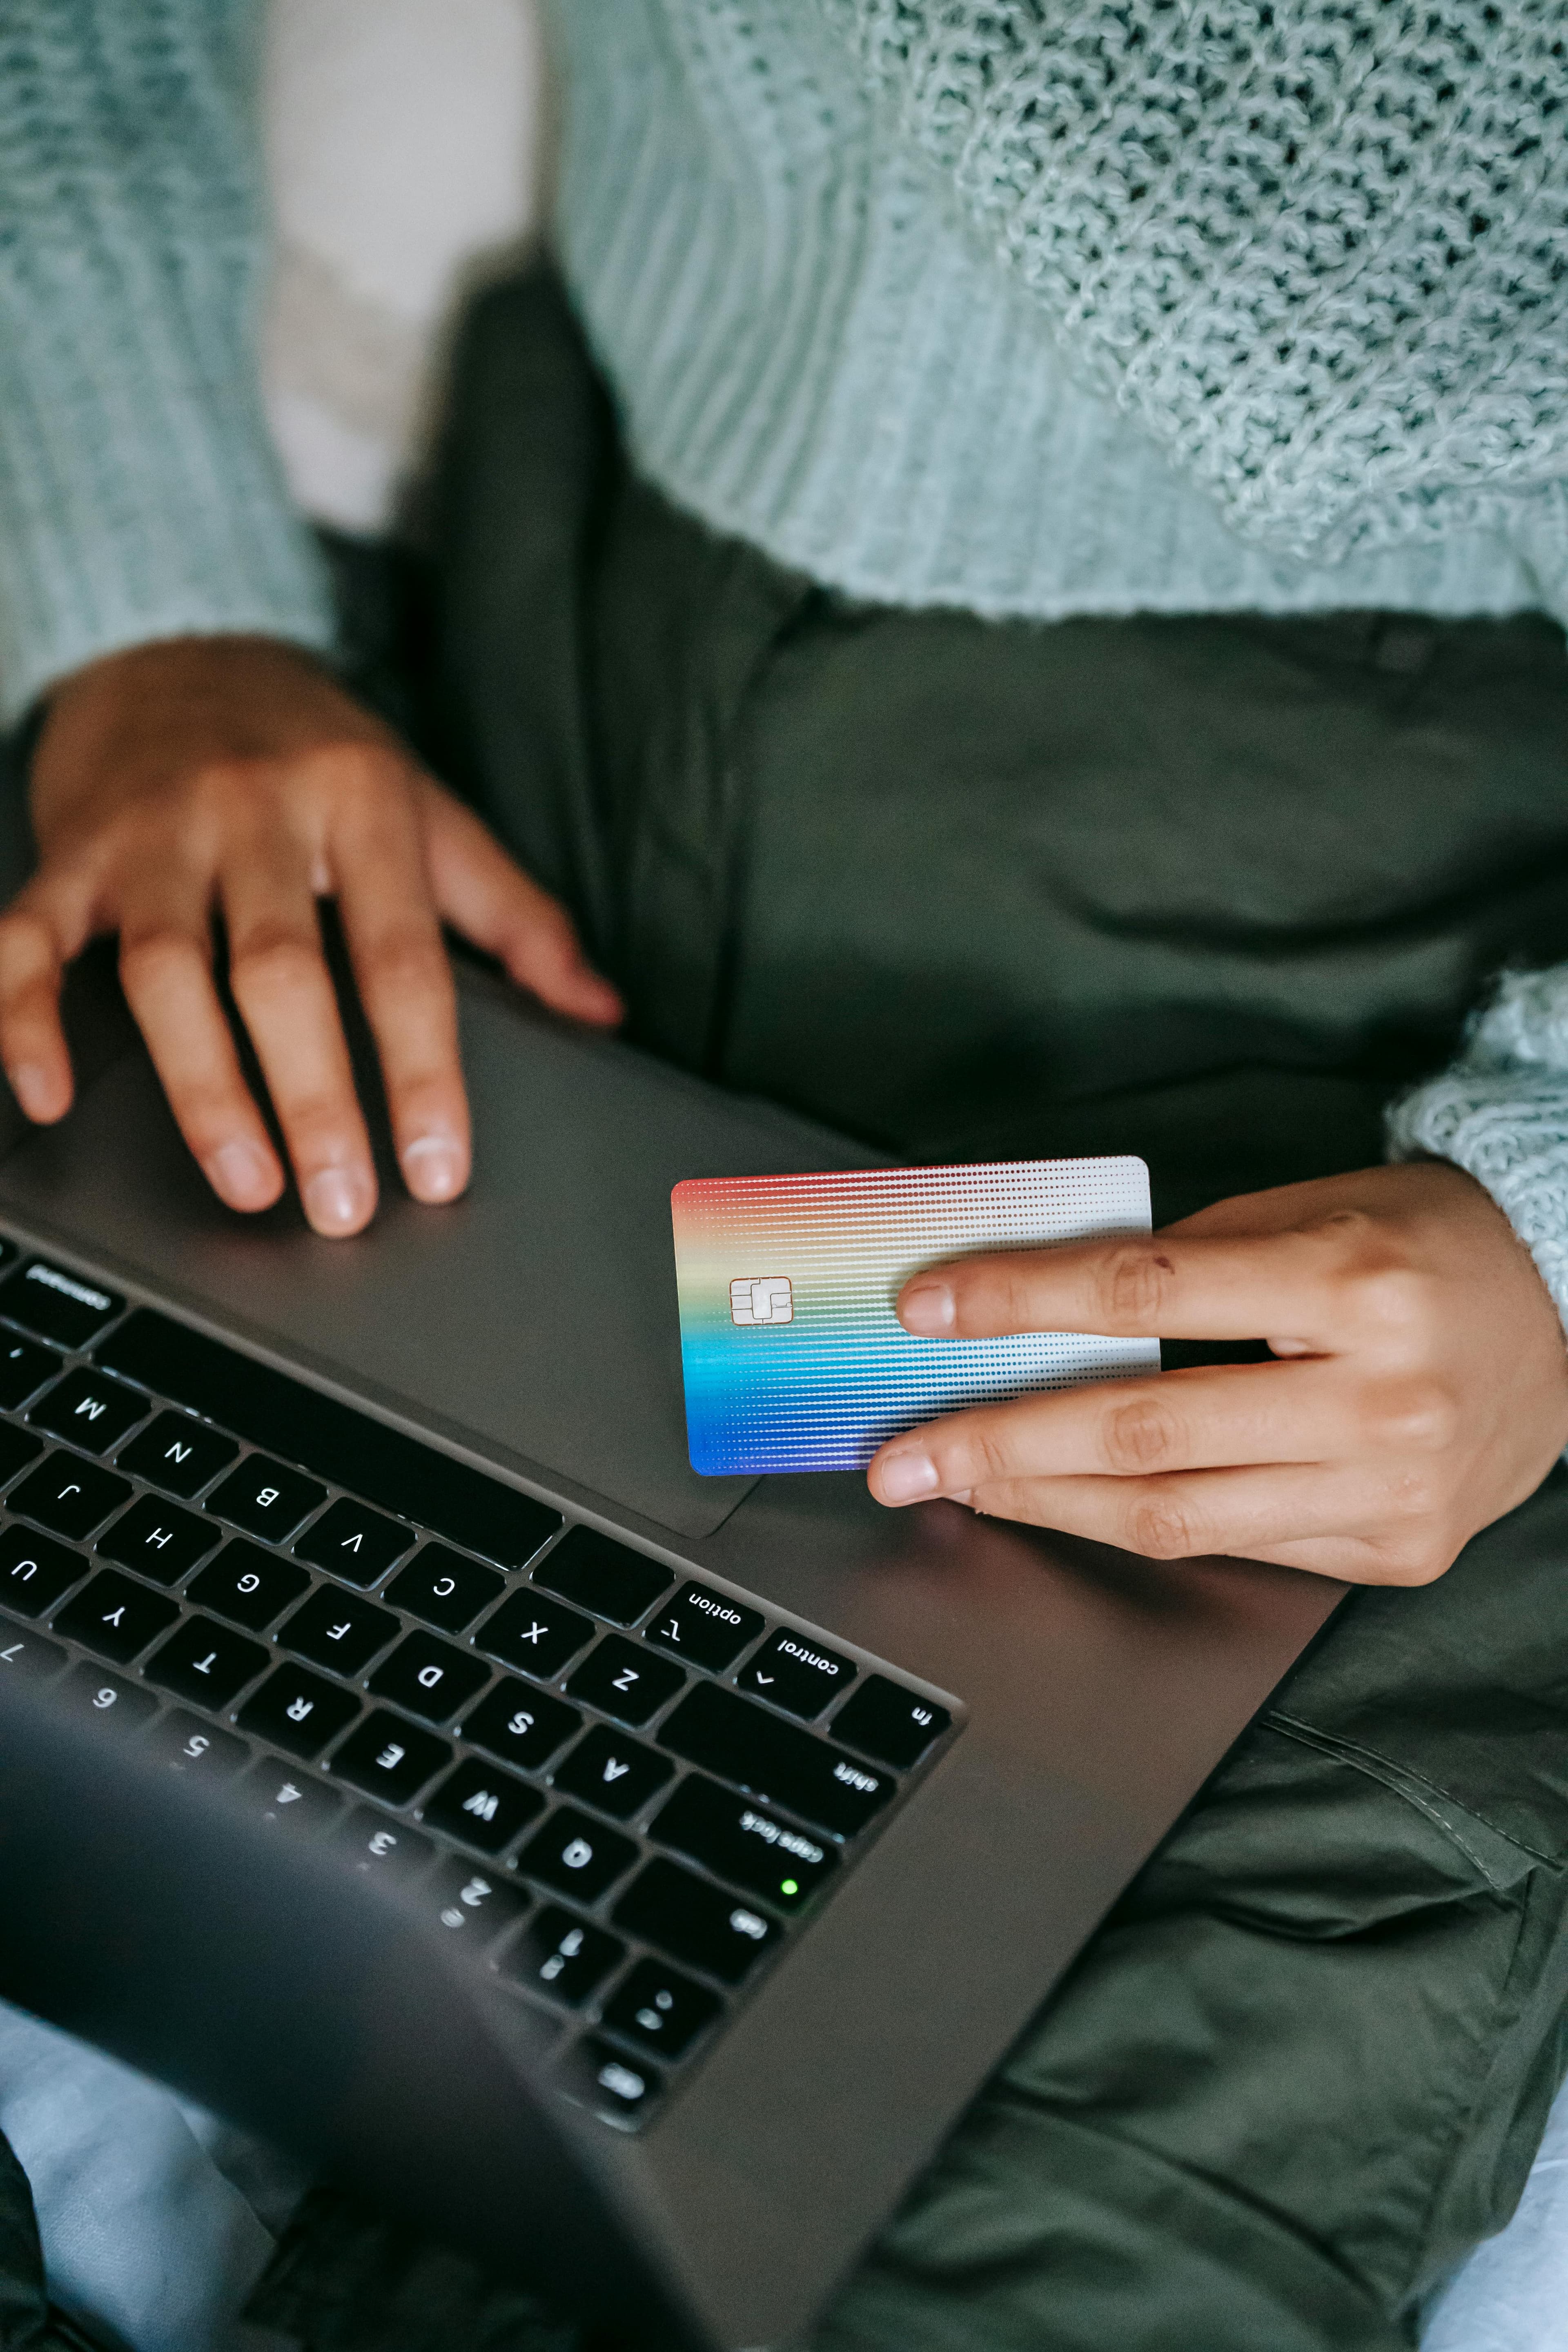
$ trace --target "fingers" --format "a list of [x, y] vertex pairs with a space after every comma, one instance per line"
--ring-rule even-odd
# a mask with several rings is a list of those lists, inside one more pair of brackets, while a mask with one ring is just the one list
[[377, 1187], [366, 1128], [356, 1099], [350, 1060], [321, 943], [309, 871], [296, 845], [284, 837], [234, 839], [220, 876], [220, 892], [228, 927], [230, 985], [256, 1050], [289, 1151], [306, 1215], [317, 1232], [338, 1238], [362, 1230], [374, 1212]]
[[431, 884], [440, 914], [468, 940], [500, 961], [510, 977], [560, 1013], [597, 1025], [612, 1025], [623, 1018], [624, 1007], [616, 991], [587, 962], [565, 909], [519, 868], [482, 824], [447, 793], [427, 783], [422, 802]]
[[923, 1271], [906, 1284], [898, 1299], [899, 1319], [914, 1334], [943, 1338], [980, 1338], [1029, 1330], [1222, 1339], [1258, 1339], [1278, 1330], [1316, 1347], [1332, 1343], [1327, 1277], [1338, 1256], [1331, 1234], [1306, 1230], [1237, 1239], [1186, 1238], [1165, 1234], [977, 1255]]
[[469, 1117], [459, 1062], [455, 987], [429, 891], [418, 824], [407, 799], [358, 803], [339, 825], [332, 844], [340, 907], [363, 1005], [376, 1039], [399, 1162], [410, 1192], [419, 1200], [436, 1203], [455, 1197], [468, 1182], [470, 1160]]
[[[1331, 1363], [1313, 1359], [1306, 1362], [1194, 1369], [1136, 1381], [1097, 1382], [1049, 1395], [1035, 1394], [946, 1416], [889, 1443], [873, 1464], [873, 1488], [887, 1500], [914, 1499], [920, 1493], [957, 1495], [994, 1482], [1082, 1475], [1128, 1478], [1247, 1464], [1313, 1463], [1356, 1456], [1375, 1442], [1437, 1445], [1447, 1425], [1437, 1402], [1416, 1391], [1369, 1396]], [[889, 1480], [908, 1493], [883, 1492]]]
[[21, 1108], [29, 1118], [48, 1124], [60, 1118], [69, 1108], [73, 1090], [68, 1054], [58, 1009], [63, 964], [81, 942], [67, 940], [58, 892], [35, 882], [0, 918], [0, 1060]]
[[1405, 1498], [1378, 1463], [1292, 1464], [1253, 1470], [1199, 1470], [1151, 1479], [1030, 1479], [979, 1487], [968, 1497], [977, 1509], [1108, 1544], [1151, 1559], [1195, 1559], [1217, 1552], [1247, 1560], [1271, 1556], [1285, 1545], [1313, 1545], [1379, 1536], [1392, 1565], [1406, 1551], [1415, 1560], [1426, 1530], [1421, 1498]]
[[121, 981], [182, 1134], [216, 1192], [230, 1206], [242, 1212], [256, 1212], [275, 1202], [283, 1189], [284, 1172], [242, 1073], [230, 1030], [212, 980], [209, 916], [195, 877], [172, 875], [129, 887], [121, 926]]

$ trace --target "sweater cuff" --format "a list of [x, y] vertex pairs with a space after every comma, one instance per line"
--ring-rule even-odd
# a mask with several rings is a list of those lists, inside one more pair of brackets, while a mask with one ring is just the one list
[[102, 247], [89, 257], [33, 254], [26, 290], [0, 282], [0, 724], [14, 724], [53, 681], [99, 656], [143, 642], [193, 634], [258, 633], [327, 651], [334, 640], [334, 616], [324, 568], [310, 533], [290, 505], [242, 340], [232, 333], [237, 256], [195, 240], [178, 261]]
[[1389, 1154], [1394, 1160], [1427, 1155], [1447, 1159], [1478, 1180], [1503, 1212], [1528, 1248], [1568, 1330], [1568, 965], [1505, 979], [1493, 1003], [1472, 1025], [1462, 1056], [1444, 1073], [1390, 1107], [1386, 1123]]

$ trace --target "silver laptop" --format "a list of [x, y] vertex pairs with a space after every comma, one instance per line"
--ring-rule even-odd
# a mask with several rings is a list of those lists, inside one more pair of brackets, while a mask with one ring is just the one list
[[[674, 2340], [742, 2347], [798, 2339], [1106, 1911], [1340, 1598], [1328, 1581], [1221, 1559], [1170, 1567], [978, 1518], [948, 1503], [884, 1513], [855, 1476], [702, 1479], [687, 1462], [668, 1198], [678, 1179], [869, 1164], [856, 1146], [538, 1015], [479, 973], [462, 976], [460, 1001], [478, 1144], [471, 1193], [439, 1212], [409, 1204], [389, 1172], [376, 1224], [350, 1244], [315, 1238], [290, 1205], [244, 1222], [216, 1205], [186, 1155], [121, 1013], [90, 997], [79, 1026], [79, 1105], [58, 1130], [11, 1133], [0, 1159], [0, 1692], [26, 1682], [52, 1729], [51, 1903], [76, 1906], [70, 1969], [0, 1958], [0, 1987], [288, 2134], [251, 2022], [266, 2010], [255, 1956], [300, 1929], [295, 2023], [313, 2050], [341, 2030], [343, 1976], [321, 1950], [412, 1924], [464, 1959], [447, 2022], [486, 2188], [466, 2191], [483, 2252], [528, 2273], [540, 2147], [574, 2151], [589, 2222], [635, 2251], [601, 2266], [645, 2312], [657, 2273]], [[89, 1790], [138, 1794], [142, 1855], [169, 1848], [157, 1933], [169, 1955], [187, 1930], [208, 1978], [169, 1965], [162, 2026], [148, 2035], [161, 1970], [101, 1950], [104, 1906], [133, 1900]], [[423, 2074], [383, 2054], [374, 2141], [410, 2154], [405, 2203], [452, 2227], [450, 2135], [419, 2130], [443, 2037], [432, 2023]], [[268, 1935], [211, 1939], [271, 1872], [304, 1891], [267, 1906]], [[305, 1928], [330, 1877], [374, 1927]], [[570, 2297], [559, 2248], [584, 2242], [563, 2222], [536, 2274]], [[232, 1998], [194, 2000], [189, 1986], [229, 1969]]]

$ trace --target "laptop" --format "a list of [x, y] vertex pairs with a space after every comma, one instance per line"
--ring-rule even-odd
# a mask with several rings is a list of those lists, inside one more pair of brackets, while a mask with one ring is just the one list
[[77, 991], [78, 1106], [58, 1129], [0, 1133], [0, 1824], [7, 1885], [0, 1990], [266, 2129], [564, 2302], [669, 2343], [739, 2349], [798, 2341], [1106, 1911], [1341, 1598], [1328, 1580], [1220, 1559], [1166, 1567], [933, 1504], [885, 1513], [856, 1475], [701, 1478], [686, 1453], [668, 1194], [679, 1180], [876, 1165], [845, 1139], [554, 1022], [475, 971], [461, 971], [461, 1024], [479, 1146], [471, 1192], [439, 1212], [408, 1202], [388, 1164], [378, 1220], [351, 1243], [314, 1237], [291, 1204], [241, 1221], [206, 1192], [111, 991]]

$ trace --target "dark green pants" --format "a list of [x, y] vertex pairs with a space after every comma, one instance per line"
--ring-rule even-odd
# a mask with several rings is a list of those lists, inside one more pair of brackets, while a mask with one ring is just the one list
[[[1407, 616], [1080, 621], [1047, 628], [855, 607], [677, 517], [634, 480], [552, 280], [489, 297], [465, 345], [438, 513], [442, 758], [535, 871], [564, 895], [629, 996], [636, 1036], [724, 1084], [756, 1089], [911, 1156], [1141, 1150], [1164, 1216], [1227, 1192], [1375, 1161], [1387, 1095], [1443, 1060], [1487, 975], [1510, 956], [1546, 962], [1568, 952], [1568, 672], [1561, 633], [1539, 621], [1438, 625]], [[1568, 1990], [1568, 1480], [1560, 1473], [1426, 1591], [1367, 1591], [1350, 1601], [1135, 1884], [837, 2300], [820, 2352], [1384, 2352], [1413, 2340], [1421, 2296], [1513, 2208], [1563, 2063]], [[535, 2352], [548, 2338], [518, 2298], [321, 2199], [300, 2219], [255, 2308], [329, 2352]]]

